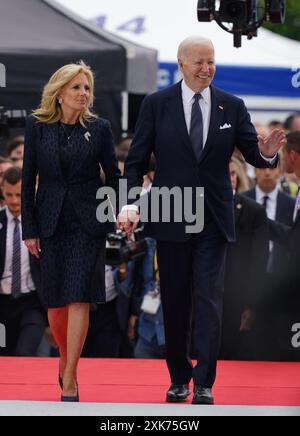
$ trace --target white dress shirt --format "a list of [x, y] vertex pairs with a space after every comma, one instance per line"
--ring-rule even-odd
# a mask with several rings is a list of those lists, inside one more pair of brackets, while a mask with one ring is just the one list
[[[15, 226], [14, 217], [6, 207], [7, 223], [6, 252], [4, 272], [1, 281], [0, 294], [9, 295], [11, 294], [12, 278], [13, 238], [14, 230]], [[30, 270], [30, 261], [29, 252], [27, 248], [24, 243], [20, 240], [21, 246], [21, 293], [26, 294], [30, 292], [35, 289]], [[21, 216], [18, 217], [20, 224], [20, 235], [21, 233]]]
[[[275, 189], [275, 190], [270, 193], [267, 194], [260, 189], [259, 186], [256, 186], [256, 200], [259, 204], [264, 205], [264, 197], [268, 196], [267, 206], [266, 211], [268, 218], [274, 221], [276, 220], [278, 194], [280, 190], [279, 184]], [[274, 242], [270, 241], [269, 244], [269, 249], [270, 253], [272, 253], [274, 246]]]
[[278, 195], [280, 189], [278, 185], [275, 189], [275, 190], [270, 193], [267, 194], [260, 189], [259, 186], [256, 186], [256, 200], [259, 204], [263, 205], [264, 203], [264, 197], [268, 197], [267, 207], [266, 211], [268, 218], [272, 220], [276, 220], [277, 203]]

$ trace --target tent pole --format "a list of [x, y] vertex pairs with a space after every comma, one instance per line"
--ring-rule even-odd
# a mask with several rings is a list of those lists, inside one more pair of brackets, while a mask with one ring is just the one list
[[122, 92], [122, 129], [123, 131], [127, 131], [128, 130], [129, 118], [129, 96], [128, 92], [124, 92], [126, 91]]

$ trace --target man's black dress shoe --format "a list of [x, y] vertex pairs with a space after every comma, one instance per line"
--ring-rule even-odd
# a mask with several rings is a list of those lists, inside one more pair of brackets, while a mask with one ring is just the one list
[[207, 388], [203, 388], [198, 385], [195, 385], [194, 388], [194, 396], [192, 402], [192, 404], [205, 405], [214, 405], [214, 399], [212, 396], [211, 389]]
[[191, 392], [188, 384], [178, 384], [172, 383], [167, 393], [166, 400], [168, 402], [182, 402], [186, 401]]

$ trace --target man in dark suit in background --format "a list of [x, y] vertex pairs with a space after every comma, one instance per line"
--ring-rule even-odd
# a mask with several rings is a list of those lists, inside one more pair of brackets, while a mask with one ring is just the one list
[[[288, 279], [285, 283], [284, 299], [282, 299], [282, 311], [286, 313], [285, 321], [281, 328], [287, 333], [287, 340], [291, 345], [291, 339], [293, 327], [300, 322], [299, 310], [300, 304], [300, 270], [299, 266], [300, 252], [300, 183], [293, 216], [293, 226], [287, 226], [275, 221], [269, 220], [271, 236], [272, 240], [286, 247], [287, 251], [285, 267], [286, 271], [285, 277]], [[283, 165], [286, 172], [290, 174], [295, 173], [300, 182], [300, 131], [294, 132], [287, 135], [287, 143], [283, 150]], [[282, 358], [286, 360], [295, 360], [299, 361], [300, 356], [299, 349], [289, 349]]]
[[[269, 257], [268, 264], [265, 276], [265, 281], [259, 304], [259, 312], [257, 322], [260, 333], [257, 343], [258, 352], [255, 360], [269, 360], [273, 361], [280, 360], [280, 350], [283, 346], [284, 341], [281, 340], [283, 330], [279, 321], [284, 315], [282, 308], [286, 297], [285, 292], [288, 279], [285, 266], [287, 253], [286, 248], [279, 245], [278, 243], [270, 242], [269, 247]], [[263, 206], [266, 210], [268, 218], [292, 227], [295, 202], [295, 200], [287, 194], [280, 191], [280, 168], [268, 169], [256, 169], [257, 186], [244, 194], [253, 199]]]
[[[295, 200], [291, 197], [283, 192], [280, 191], [280, 186], [279, 182], [280, 178], [280, 172], [279, 168], [268, 168], [264, 169], [256, 169], [257, 186], [251, 190], [244, 193], [244, 195], [256, 201], [263, 206], [266, 210], [267, 215], [269, 219], [275, 220], [286, 225], [291, 226], [293, 222], [293, 216], [295, 204]], [[277, 244], [272, 244], [270, 247], [270, 256], [268, 268], [268, 272], [277, 272], [281, 269], [286, 257], [286, 250]]]
[[[229, 164], [235, 145], [239, 148], [248, 162], [257, 167], [269, 167], [277, 164], [277, 153], [285, 139], [282, 131], [275, 131], [266, 139], [261, 138], [259, 142], [243, 101], [210, 85], [216, 72], [214, 48], [211, 41], [198, 37], [190, 37], [180, 44], [178, 55], [179, 64], [184, 80], [172, 87], [145, 98], [137, 124], [135, 136], [125, 167], [125, 176], [128, 182], [128, 189], [142, 185], [143, 175], [147, 173], [151, 152], [155, 154], [157, 166], [152, 188], [165, 188], [205, 187], [204, 230], [194, 234], [188, 233], [186, 228], [187, 220], [176, 221], [172, 209], [169, 222], [162, 222], [161, 216], [158, 222], [151, 222], [147, 225], [150, 235], [158, 241], [158, 256], [161, 284], [161, 293], [165, 325], [167, 356], [167, 363], [172, 383], [167, 393], [167, 401], [172, 402], [186, 401], [190, 393], [189, 382], [194, 379], [194, 391], [193, 404], [213, 404], [212, 389], [216, 376], [216, 366], [220, 343], [225, 259], [228, 242], [235, 239], [233, 208], [233, 195], [229, 173]], [[122, 210], [117, 223], [129, 234], [136, 228], [139, 217], [136, 205], [131, 205]], [[195, 336], [194, 344], [198, 363], [194, 369], [190, 357], [190, 346], [192, 306]]]
[[221, 359], [232, 360], [255, 360], [257, 348], [256, 325], [256, 307], [262, 293], [269, 252], [269, 229], [267, 217], [264, 208], [251, 199], [236, 192], [237, 186], [236, 164], [233, 160], [230, 164], [230, 172], [234, 193], [236, 242], [229, 245], [225, 271], [225, 284], [222, 345], [221, 350]]
[[1, 355], [12, 356], [35, 356], [47, 325], [46, 314], [41, 306], [37, 292], [40, 285], [40, 276], [38, 260], [30, 255], [21, 238], [21, 186], [22, 170], [17, 167], [9, 168], [4, 174], [3, 183], [3, 192], [7, 208], [0, 212], [0, 277], [1, 281], [0, 292], [0, 323], [6, 327], [6, 348], [0, 349]]

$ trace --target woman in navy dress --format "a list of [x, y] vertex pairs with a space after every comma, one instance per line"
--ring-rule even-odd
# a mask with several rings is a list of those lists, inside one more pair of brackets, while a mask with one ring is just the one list
[[42, 300], [48, 311], [48, 317], [51, 330], [59, 347], [60, 354], [59, 377], [62, 390], [62, 401], [79, 401], [77, 379], [77, 367], [88, 330], [89, 320], [89, 304], [105, 301], [105, 241], [107, 233], [114, 230], [114, 222], [105, 221], [96, 211], [101, 202], [96, 197], [96, 193], [103, 185], [100, 176], [100, 164], [105, 173], [106, 185], [112, 187], [117, 193], [120, 175], [114, 151], [113, 140], [109, 122], [94, 115], [91, 111], [93, 102], [94, 78], [90, 68], [82, 62], [64, 66], [53, 75], [44, 89], [41, 104], [28, 119], [26, 128], [22, 191], [22, 217], [23, 239], [30, 252], [40, 259], [42, 278]]

